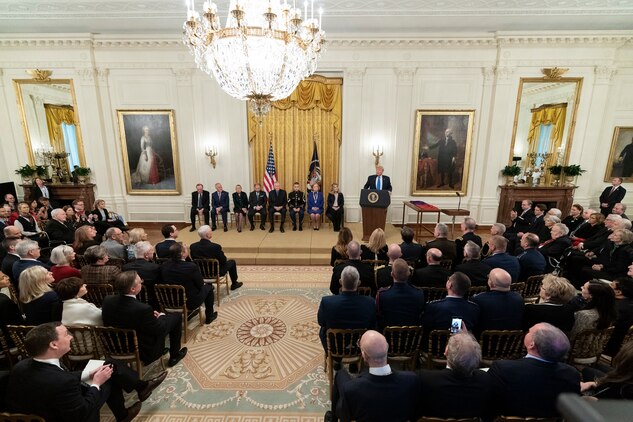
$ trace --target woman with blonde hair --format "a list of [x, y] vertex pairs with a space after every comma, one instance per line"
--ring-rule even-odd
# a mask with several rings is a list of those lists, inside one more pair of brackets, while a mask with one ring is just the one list
[[385, 233], [381, 228], [377, 228], [371, 234], [367, 245], [361, 245], [361, 259], [374, 260], [378, 260], [389, 261], [387, 254], [388, 247], [386, 241]]
[[141, 241], [147, 241], [148, 236], [143, 228], [134, 228], [128, 232], [129, 240], [129, 244], [127, 248], [127, 257], [129, 261], [135, 259], [135, 248], [137, 243]]
[[353, 235], [350, 229], [346, 227], [340, 229], [338, 236], [337, 243], [332, 247], [330, 265], [334, 268], [336, 260], [345, 260], [348, 258], [346, 248], [347, 248], [347, 244], [353, 240]]
[[343, 215], [344, 205], [344, 198], [343, 194], [339, 192], [339, 187], [337, 183], [332, 183], [331, 187], [331, 191], [327, 197], [327, 206], [326, 215], [332, 222], [334, 231], [337, 232], [340, 230]]
[[71, 266], [72, 261], [74, 260], [76, 255], [72, 247], [65, 245], [59, 245], [52, 250], [50, 260], [54, 265], [51, 269], [54, 279], [54, 283], [69, 277], [81, 277], [81, 274], [79, 270]]
[[75, 252], [79, 255], [83, 255], [88, 248], [92, 246], [99, 245], [99, 242], [95, 240], [97, 233], [96, 229], [92, 226], [88, 225], [85, 225], [78, 228], [75, 232], [75, 240], [72, 246]]
[[539, 295], [539, 302], [535, 304], [527, 304], [524, 309], [523, 328], [527, 330], [537, 323], [546, 322], [553, 325], [567, 333], [571, 331], [575, 321], [575, 307], [569, 303], [576, 296], [576, 288], [565, 278], [556, 276], [549, 274], [543, 277], [542, 283]]
[[54, 281], [53, 274], [45, 268], [41, 266], [33, 266], [25, 270], [20, 274], [19, 281], [20, 300], [23, 304], [23, 309], [26, 314], [26, 325], [37, 325], [48, 322], [59, 320], [59, 300], [57, 294], [51, 289], [50, 284]]

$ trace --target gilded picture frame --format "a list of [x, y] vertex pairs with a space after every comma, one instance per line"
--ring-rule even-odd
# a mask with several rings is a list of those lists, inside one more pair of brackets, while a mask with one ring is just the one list
[[127, 193], [131, 195], [180, 195], [180, 180], [178, 152], [174, 116], [174, 110], [117, 110], [121, 145]]
[[624, 182], [633, 182], [633, 127], [615, 127], [612, 139], [608, 162], [605, 171], [604, 181], [609, 182], [614, 177], [622, 177]]
[[411, 185], [411, 196], [453, 196], [457, 193], [465, 196], [467, 192], [469, 166], [475, 110], [416, 110], [416, 120]]

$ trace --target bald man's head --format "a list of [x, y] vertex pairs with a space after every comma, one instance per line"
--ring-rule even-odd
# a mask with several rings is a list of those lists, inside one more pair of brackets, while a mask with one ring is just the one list
[[402, 255], [401, 249], [399, 245], [394, 243], [395, 244], [390, 244], [388, 248], [387, 255], [390, 261], [392, 262], [401, 257]]
[[426, 255], [427, 263], [430, 264], [439, 264], [442, 259], [442, 251], [436, 248], [431, 248], [427, 251]]
[[488, 278], [488, 284], [491, 290], [502, 291], [509, 291], [511, 283], [511, 277], [509, 273], [505, 270], [500, 268], [495, 268], [490, 271]]
[[347, 254], [349, 258], [349, 259], [356, 260], [360, 259], [361, 254], [361, 250], [360, 245], [357, 241], [353, 241], [349, 242], [346, 248]]
[[369, 367], [381, 367], [387, 365], [388, 344], [384, 336], [378, 332], [373, 330], [367, 330], [360, 339], [360, 347], [364, 361], [366, 362]]

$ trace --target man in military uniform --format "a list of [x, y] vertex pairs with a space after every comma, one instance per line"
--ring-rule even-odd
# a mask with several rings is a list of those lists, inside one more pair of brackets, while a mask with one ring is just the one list
[[300, 185], [297, 181], [293, 185], [293, 190], [288, 196], [288, 205], [290, 217], [293, 225], [293, 231], [297, 231], [297, 222], [295, 217], [298, 212], [299, 215], [298, 220], [299, 231], [302, 231], [302, 226], [304, 215], [306, 202], [305, 198], [305, 194], [300, 190]]
[[468, 241], [472, 241], [480, 247], [482, 247], [482, 241], [481, 237], [474, 233], [477, 227], [476, 220], [470, 217], [466, 217], [461, 224], [462, 236], [455, 239], [456, 251], [456, 256], [454, 262], [454, 266], [461, 264], [464, 258], [464, 247]]

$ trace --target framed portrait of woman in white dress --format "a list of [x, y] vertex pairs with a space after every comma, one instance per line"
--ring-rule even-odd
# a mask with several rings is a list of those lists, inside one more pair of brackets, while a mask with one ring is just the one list
[[174, 110], [117, 110], [127, 192], [128, 194], [149, 195], [180, 194], [180, 180], [174, 119]]

